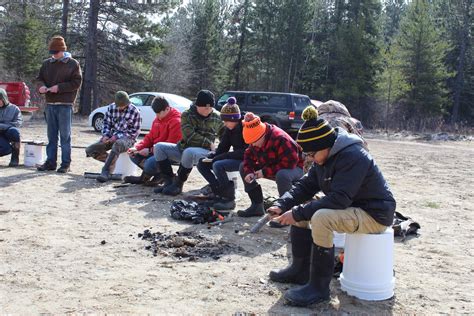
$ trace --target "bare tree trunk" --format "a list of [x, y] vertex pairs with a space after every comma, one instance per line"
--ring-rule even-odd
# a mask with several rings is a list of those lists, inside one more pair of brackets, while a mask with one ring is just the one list
[[84, 92], [83, 97], [81, 100], [81, 115], [89, 115], [94, 107], [95, 108], [97, 100], [97, 96], [95, 92], [97, 91], [97, 50], [97, 31], [98, 15], [100, 8], [100, 0], [91, 0], [88, 17], [88, 31], [86, 47], [85, 66], [84, 83], [83, 88]]
[[62, 23], [61, 33], [62, 35], [66, 40], [67, 42], [67, 33], [68, 23], [69, 5], [69, 0], [63, 0], [62, 17], [61, 21]]
[[243, 17], [241, 27], [241, 35], [239, 43], [239, 49], [237, 58], [234, 69], [235, 69], [235, 87], [238, 91], [240, 88], [240, 79], [241, 65], [242, 55], [244, 47], [246, 34], [247, 20], [247, 14], [248, 4], [249, 6], [248, 0], [245, 0], [243, 6]]
[[[457, 123], [459, 114], [461, 92], [463, 88], [464, 84], [464, 73], [466, 50], [466, 41], [468, 41], [468, 36], [470, 16], [469, 16], [471, 4], [471, 0], [466, 0], [462, 3], [467, 7], [463, 8], [464, 14], [463, 25], [460, 38], [461, 38], [459, 58], [457, 69], [457, 73], [455, 81], [454, 92], [454, 101], [453, 110], [451, 118], [451, 124]], [[460, 6], [464, 6], [461, 3]]]

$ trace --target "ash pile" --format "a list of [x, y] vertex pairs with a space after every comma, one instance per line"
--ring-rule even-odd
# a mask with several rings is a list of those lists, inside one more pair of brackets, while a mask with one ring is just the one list
[[151, 243], [145, 247], [145, 249], [151, 251], [154, 257], [158, 255], [177, 258], [179, 260], [187, 259], [189, 261], [195, 261], [200, 259], [207, 258], [215, 260], [219, 260], [224, 254], [230, 253], [234, 253], [242, 251], [241, 247], [231, 245], [222, 240], [214, 240], [192, 232], [178, 232], [169, 234], [158, 232], [152, 232], [147, 229], [142, 233], [138, 233], [138, 237]]

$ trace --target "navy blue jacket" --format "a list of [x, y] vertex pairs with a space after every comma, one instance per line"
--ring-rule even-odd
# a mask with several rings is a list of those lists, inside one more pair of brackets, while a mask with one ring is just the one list
[[[393, 221], [396, 203], [385, 179], [371, 156], [362, 146], [363, 142], [359, 137], [350, 134], [337, 127], [337, 137], [326, 162], [321, 166], [313, 164], [308, 173], [295, 183], [292, 188], [276, 201], [274, 205], [279, 206], [284, 212], [299, 204], [299, 206], [293, 209], [293, 215], [296, 221], [310, 220], [314, 213], [321, 209], [345, 209], [349, 207], [360, 207], [382, 225], [391, 226]], [[320, 190], [326, 195], [318, 200], [311, 200]], [[311, 201], [306, 204], [301, 204], [307, 201]]]

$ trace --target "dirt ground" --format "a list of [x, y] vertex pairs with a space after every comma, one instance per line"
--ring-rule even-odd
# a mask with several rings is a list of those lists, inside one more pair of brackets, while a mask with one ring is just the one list
[[[169, 215], [171, 199], [153, 193], [151, 187], [114, 187], [118, 182], [104, 184], [82, 177], [85, 171], [98, 172], [102, 164], [85, 157], [84, 149], [73, 148], [72, 172], [64, 175], [53, 172], [41, 173], [32, 168], [7, 168], [9, 157], [0, 158], [0, 314], [79, 313], [233, 314], [298, 314], [302, 313], [345, 314], [473, 314], [474, 272], [473, 250], [470, 245], [473, 240], [474, 178], [474, 144], [470, 142], [419, 142], [383, 139], [374, 135], [368, 135], [370, 149], [394, 192], [400, 212], [418, 221], [422, 227], [418, 237], [395, 243], [395, 268], [396, 276], [395, 297], [387, 301], [372, 302], [355, 299], [341, 291], [339, 281], [334, 278], [331, 284], [331, 301], [306, 308], [296, 308], [285, 305], [283, 294], [291, 286], [268, 281], [268, 273], [272, 268], [283, 267], [288, 263], [287, 229], [264, 228], [259, 234], [249, 234], [248, 229], [257, 219], [239, 219], [218, 226], [196, 225], [171, 219]], [[155, 255], [145, 248], [151, 244], [137, 236], [146, 231], [197, 237], [209, 243], [222, 246], [223, 252], [207, 257], [178, 259], [165, 250]], [[82, 119], [73, 124], [73, 146], [86, 146], [99, 138]], [[28, 121], [23, 129], [23, 139], [46, 140], [46, 127], [40, 120]], [[184, 187], [185, 191], [198, 189], [206, 183], [195, 169]], [[263, 180], [266, 195], [276, 195], [275, 183]], [[238, 208], [246, 207], [248, 203], [241, 184]]]

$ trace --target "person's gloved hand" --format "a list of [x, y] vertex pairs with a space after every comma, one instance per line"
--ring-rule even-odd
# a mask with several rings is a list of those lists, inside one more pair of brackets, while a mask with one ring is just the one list
[[216, 156], [216, 153], [212, 151], [208, 153], [207, 158], [212, 159]]

